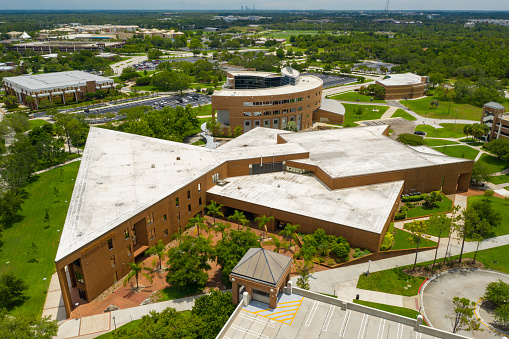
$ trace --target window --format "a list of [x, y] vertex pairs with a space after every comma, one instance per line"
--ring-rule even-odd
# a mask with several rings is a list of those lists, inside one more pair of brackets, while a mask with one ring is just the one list
[[72, 263], [76, 266], [79, 267], [81, 267], [81, 262], [79, 258], [77, 259]]
[[112, 255], [110, 258], [110, 263], [113, 268], [116, 264], [115, 259], [115, 255]]
[[153, 223], [154, 221], [154, 215], [155, 214], [151, 213], [146, 217], [146, 220], [148, 225]]
[[270, 120], [266, 119], [265, 121], [264, 119], [264, 127], [270, 128]]
[[280, 114], [280, 111], [278, 110], [274, 111], [273, 110], [273, 115], [277, 115]]
[[167, 216], [165, 213], [163, 216], [163, 222], [167, 220]]
[[164, 237], [168, 236], [168, 229], [166, 229], [163, 231]]
[[307, 105], [307, 109], [311, 108], [309, 107], [311, 106]]
[[115, 271], [113, 275], [114, 282], [115, 284], [118, 280], [118, 275], [116, 271]]
[[113, 241], [112, 239], [108, 239], [108, 249], [111, 250], [113, 249]]
[[128, 228], [124, 230], [124, 232], [125, 240], [129, 239], [129, 230]]
[[191, 193], [189, 189], [187, 192], [187, 199], [190, 199], [191, 197]]
[[260, 126], [261, 125], [261, 121], [259, 120], [255, 120], [254, 122], [254, 126]]
[[130, 256], [132, 253], [132, 248], [130, 244], [126, 246], [127, 250], [127, 256]]
[[282, 112], [282, 114], [284, 114], [288, 113], [288, 109], [283, 109]]
[[250, 121], [244, 121], [244, 125], [246, 126], [250, 126]]
[[179, 199], [177, 196], [176, 201], [176, 207], [179, 207]]
[[264, 110], [263, 115], [271, 115], [271, 111], [265, 111]]
[[155, 228], [153, 228], [150, 232], [150, 240], [154, 239], [156, 235]]
[[203, 198], [199, 197], [199, 206], [202, 206], [202, 199]]
[[254, 112], [253, 115], [256, 116], [261, 116], [262, 114], [262, 112]]
[[307, 99], [310, 99], [310, 95], [309, 96], [308, 94]]
[[201, 192], [201, 183], [198, 183], [198, 192]]
[[296, 108], [291, 108], [290, 111], [290, 113], [292, 113], [296, 112]]
[[76, 281], [82, 284], [84, 284], [84, 278], [82, 273], [75, 271], [75, 273]]
[[86, 293], [87, 292], [83, 290], [78, 288], [79, 295], [79, 299], [80, 298], [84, 300], [87, 300]]
[[244, 116], [251, 116], [251, 112], [244, 112]]
[[219, 179], [219, 173], [216, 173], [212, 175], [212, 182], [214, 183], [218, 181]]
[[300, 108], [299, 106], [297, 110], [299, 111], [302, 111], [303, 109], [302, 105]]
[[188, 212], [191, 213], [191, 204], [189, 204], [188, 207]]
[[180, 221], [180, 212], [181, 211], [177, 212], [177, 221]]

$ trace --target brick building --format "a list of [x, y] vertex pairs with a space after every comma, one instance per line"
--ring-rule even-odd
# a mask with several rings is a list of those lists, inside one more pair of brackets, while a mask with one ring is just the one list
[[225, 214], [234, 209], [243, 210], [250, 220], [264, 214], [276, 218], [267, 228], [273, 232], [286, 223], [302, 225], [298, 232], [310, 233], [321, 227], [329, 234], [345, 237], [352, 246], [377, 251], [397, 209], [401, 193], [426, 192], [440, 189], [446, 194], [468, 189], [473, 164], [471, 160], [452, 158], [428, 149], [422, 151], [413, 149], [388, 138], [389, 126], [368, 127], [295, 133], [273, 129], [256, 128], [216, 149], [211, 149], [91, 127], [63, 230], [55, 262], [67, 314], [71, 312], [75, 301], [71, 296], [71, 288], [84, 300], [91, 301], [128, 273], [128, 264], [161, 239], [166, 245], [174, 233], [185, 229], [191, 216], [204, 215], [204, 206], [212, 200], [225, 205]]
[[375, 83], [384, 87], [386, 91], [384, 100], [413, 99], [423, 97], [427, 91], [428, 81], [428, 77], [416, 75], [411, 73], [407, 73], [405, 74], [395, 74], [387, 76], [387, 78], [382, 80], [377, 80]]
[[509, 113], [505, 113], [505, 107], [498, 103], [494, 102], [489, 102], [483, 106], [483, 111], [481, 119], [481, 123], [487, 125], [490, 129], [488, 136], [488, 140], [498, 139], [500, 138], [505, 139], [509, 139]]

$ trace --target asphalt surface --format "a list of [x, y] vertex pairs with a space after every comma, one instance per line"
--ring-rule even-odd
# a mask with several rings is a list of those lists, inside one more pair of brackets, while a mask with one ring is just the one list
[[316, 73], [302, 73], [302, 75], [312, 75], [322, 79], [323, 83], [323, 89], [336, 86], [355, 82], [357, 80], [353, 77], [345, 77], [332, 75]]

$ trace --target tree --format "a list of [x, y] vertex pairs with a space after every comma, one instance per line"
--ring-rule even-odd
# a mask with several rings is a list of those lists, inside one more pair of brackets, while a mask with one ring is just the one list
[[270, 246], [274, 246], [274, 252], [280, 253], [279, 252], [282, 247], [283, 248], [287, 249], [287, 248], [289, 244], [285, 242], [280, 240], [277, 236], [273, 235], [270, 235], [271, 240], [267, 243]]
[[284, 60], [285, 54], [285, 50], [283, 48], [279, 48], [278, 50], [277, 48], [276, 55], [277, 57], [282, 60], [283, 58]]
[[[159, 240], [156, 245], [150, 247], [149, 249], [145, 251], [145, 255], [147, 256], [156, 255], [158, 258], [158, 262], [159, 270], [163, 269], [162, 268], [162, 260], [165, 258], [166, 254], [165, 250], [166, 248], [162, 240]], [[157, 262], [156, 258], [155, 260], [154, 258], [154, 263]]]
[[455, 333], [460, 330], [471, 331], [471, 332], [475, 331], [480, 330], [480, 323], [476, 316], [474, 312], [476, 303], [466, 298], [453, 297], [453, 301], [454, 309], [454, 314], [451, 316], [446, 315], [446, 317], [452, 320], [452, 332]]
[[39, 248], [37, 244], [33, 241], [32, 242], [28, 251], [27, 250], [27, 254], [29, 254], [33, 255], [34, 258], [32, 260], [36, 262], [40, 262], [38, 252]]
[[279, 232], [279, 235], [281, 235], [285, 237], [285, 238], [289, 240], [290, 245], [291, 247], [293, 237], [296, 232], [299, 227], [300, 229], [300, 225], [295, 224], [293, 225], [289, 223], [287, 223], [287, 224], [283, 230]]
[[489, 283], [486, 288], [483, 298], [492, 301], [497, 307], [505, 305], [509, 303], [509, 285], [501, 280], [497, 280], [499, 281]]
[[309, 278], [311, 274], [312, 272], [313, 274], [313, 268], [314, 266], [312, 261], [306, 261], [299, 263], [296, 261], [295, 263], [296, 271], [299, 276], [297, 280], [297, 286], [300, 288], [304, 289], [309, 290], [310, 286], [309, 285]]
[[436, 207], [436, 202], [438, 201], [442, 201], [442, 196], [441, 191], [433, 191], [428, 194], [424, 194], [422, 198], [426, 201], [425, 202], [424, 204], [428, 207], [432, 208]]
[[486, 149], [494, 154], [500, 159], [508, 159], [509, 157], [509, 140], [507, 139], [496, 139], [487, 143], [485, 146]]
[[189, 221], [187, 225], [187, 228], [189, 228], [196, 225], [197, 229], [197, 233], [199, 237], [200, 233], [200, 228], [203, 228], [205, 225], [205, 217], [202, 217], [198, 214], [194, 217], [189, 218]]
[[18, 212], [23, 211], [21, 206], [24, 201], [21, 195], [16, 195], [12, 190], [8, 190], [4, 191], [0, 197], [0, 213], [2, 217], [10, 221], [16, 216]]
[[4, 157], [3, 164], [4, 169], [1, 173], [2, 178], [3, 178], [8, 189], [17, 195], [21, 190], [21, 189], [27, 185], [30, 178], [35, 171], [37, 164], [37, 154], [35, 148], [25, 134], [18, 134], [15, 140], [8, 148], [9, 154]]
[[373, 90], [374, 95], [376, 99], [380, 99], [381, 100], [385, 98], [385, 95], [386, 91], [385, 87], [384, 87], [380, 85], [374, 85]]
[[427, 234], [428, 224], [423, 220], [415, 220], [406, 224], [405, 227], [411, 234], [411, 235], [408, 239], [409, 242], [416, 245], [416, 253], [414, 263], [412, 270], [415, 270], [419, 248], [423, 238], [430, 238]]
[[450, 220], [451, 218], [451, 228], [449, 233], [447, 246], [446, 249], [446, 254], [444, 257], [443, 263], [445, 264], [447, 257], [447, 251], [449, 248], [452, 233], [458, 229], [458, 222], [461, 218], [461, 214], [459, 214], [459, 212], [461, 208], [459, 205], [456, 205], [452, 207], [451, 215]]
[[4, 103], [6, 108], [9, 109], [13, 109], [18, 107], [18, 101], [16, 97], [11, 95], [8, 95], [4, 97]]
[[12, 271], [8, 270], [1, 273], [0, 276], [0, 310], [3, 308], [10, 309], [16, 305], [24, 301], [25, 297], [24, 292], [28, 289], [28, 285], [20, 278], [15, 275]]
[[213, 224], [214, 226], [216, 221], [215, 221], [217, 216], [225, 217], [222, 211], [220, 210], [225, 206], [221, 204], [217, 204], [215, 201], [211, 200], [210, 204], [205, 206], [207, 211], [207, 215], [212, 215], [213, 217]]
[[290, 131], [297, 132], [298, 130], [297, 124], [293, 121], [290, 121], [284, 129], [285, 130]]
[[47, 222], [48, 227], [47, 225], [48, 229], [50, 226], [50, 217], [47, 207], [45, 210], [45, 214], [44, 219], [43, 219], [46, 224]]
[[123, 282], [123, 286], [126, 286], [133, 277], [135, 277], [136, 281], [136, 288], [138, 291], [139, 287], [139, 275], [143, 276], [152, 283], [153, 279], [150, 274], [144, 272], [142, 271], [147, 271], [151, 273], [154, 272], [150, 268], [143, 265], [143, 263], [139, 264], [137, 264], [134, 262], [129, 262], [128, 264], [130, 268], [130, 272], [127, 275]]
[[239, 231], [240, 229], [240, 224], [246, 225], [248, 221], [242, 211], [235, 210], [233, 215], [228, 216], [228, 220], [232, 220], [237, 222]]
[[227, 223], [226, 224], [224, 223], [219, 222], [213, 226], [216, 233], [221, 233], [221, 237], [223, 240], [225, 231], [231, 227], [231, 224]]
[[192, 286], [199, 286], [203, 287], [208, 279], [207, 271], [211, 268], [209, 261], [213, 259], [213, 250], [211, 239], [200, 236], [195, 238], [190, 236], [183, 236], [179, 245], [169, 249], [168, 254], [167, 268], [168, 274], [166, 277], [166, 281], [178, 290], [185, 290]]
[[5, 309], [0, 309], [0, 331], [3, 339], [17, 339], [21, 338], [44, 339], [51, 339], [57, 336], [58, 328], [57, 320], [51, 320], [49, 316], [41, 318], [20, 314], [15, 317], [8, 314]]
[[440, 245], [441, 235], [444, 232], [451, 233], [452, 220], [446, 214], [442, 214], [438, 215], [433, 213], [428, 220], [429, 228], [438, 231], [438, 243], [436, 248], [434, 260], [432, 266], [432, 272], [436, 262], [438, 251]]
[[266, 225], [267, 225], [275, 220], [273, 216], [267, 217], [264, 215], [260, 216], [262, 217], [256, 217], [254, 221], [258, 223], [258, 227], [261, 231], [262, 230], [262, 228], [266, 238]]
[[191, 311], [192, 316], [202, 319], [204, 325], [201, 334], [203, 338], [215, 338], [226, 323], [234, 311], [236, 306], [232, 304], [232, 297], [231, 292], [223, 292], [216, 290], [197, 299]]
[[487, 182], [492, 175], [493, 173], [491, 166], [484, 162], [478, 161], [474, 162], [471, 178], [471, 179], [477, 183], [482, 182]]
[[156, 48], [152, 48], [148, 53], [148, 59], [152, 60], [160, 58], [163, 54], [164, 53], [160, 50]]

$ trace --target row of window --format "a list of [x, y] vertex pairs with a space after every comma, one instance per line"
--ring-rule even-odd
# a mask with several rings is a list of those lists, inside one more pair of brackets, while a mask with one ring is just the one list
[[[278, 105], [291, 103], [295, 102], [299, 102], [303, 100], [303, 96], [298, 98], [287, 99], [281, 100], [266, 101], [260, 102], [244, 102], [243, 105], [246, 106], [261, 106]], [[308, 96], [308, 100], [310, 98], [309, 94]]]
[[[302, 111], [303, 109], [302, 105], [301, 107], [295, 108], [286, 109], [280, 110], [268, 111], [264, 111], [263, 114], [264, 116], [277, 115], [282, 114], [293, 113], [297, 111]], [[259, 112], [244, 112], [244, 116], [262, 116], [262, 112], [261, 111]], [[309, 104], [308, 107], [306, 108], [309, 108]]]

